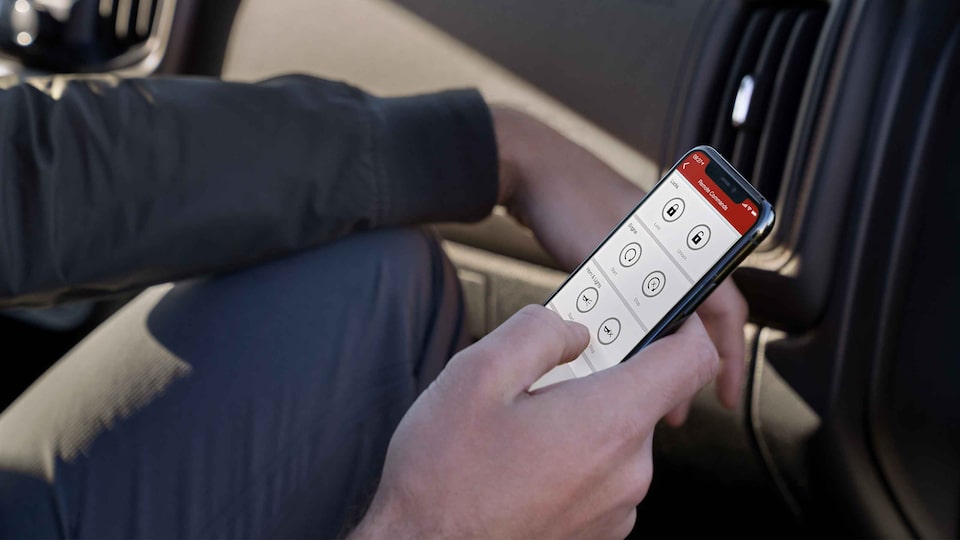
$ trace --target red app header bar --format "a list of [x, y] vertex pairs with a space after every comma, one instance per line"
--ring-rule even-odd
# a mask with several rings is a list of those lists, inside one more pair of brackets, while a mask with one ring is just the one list
[[707, 174], [706, 167], [711, 159], [701, 151], [691, 152], [676, 168], [686, 180], [743, 236], [756, 222], [758, 218], [758, 208], [756, 203], [748, 197], [741, 203], [735, 203], [729, 197]]

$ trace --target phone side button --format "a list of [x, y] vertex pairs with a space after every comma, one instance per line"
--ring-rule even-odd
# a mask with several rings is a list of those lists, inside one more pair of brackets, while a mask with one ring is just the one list
[[698, 296], [690, 302], [690, 306], [684, 310], [680, 317], [682, 319], [687, 317], [692, 314], [701, 303], [705, 299], [716, 289], [719, 284], [715, 282], [710, 282], [707, 286]]

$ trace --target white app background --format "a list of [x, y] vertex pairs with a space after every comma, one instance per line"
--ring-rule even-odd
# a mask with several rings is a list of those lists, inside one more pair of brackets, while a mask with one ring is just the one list
[[742, 235], [677, 171], [673, 170], [644, 201], [640, 207], [569, 280], [547, 305], [565, 319], [581, 323], [590, 330], [591, 340], [585, 352], [574, 361], [551, 370], [533, 385], [533, 389], [576, 377], [582, 377], [620, 363], [635, 346], [677, 303]]

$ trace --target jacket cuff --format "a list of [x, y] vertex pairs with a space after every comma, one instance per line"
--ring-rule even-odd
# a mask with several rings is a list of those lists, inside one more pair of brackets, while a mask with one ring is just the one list
[[497, 201], [499, 176], [497, 149], [491, 114], [481, 95], [476, 90], [456, 90], [426, 95], [406, 97], [372, 98], [373, 108], [379, 121], [377, 147], [374, 154], [379, 161], [378, 171], [381, 200], [379, 224], [386, 226], [448, 221], [474, 221], [486, 217], [492, 210]]

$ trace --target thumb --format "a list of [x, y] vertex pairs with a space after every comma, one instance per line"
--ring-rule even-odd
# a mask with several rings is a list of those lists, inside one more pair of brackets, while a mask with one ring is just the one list
[[537, 380], [551, 369], [562, 363], [568, 362], [580, 355], [589, 342], [589, 331], [581, 324], [564, 320], [552, 310], [538, 305], [527, 305], [474, 346], [475, 351], [483, 355], [484, 368], [490, 381], [500, 391], [506, 390], [512, 395], [526, 390]]

